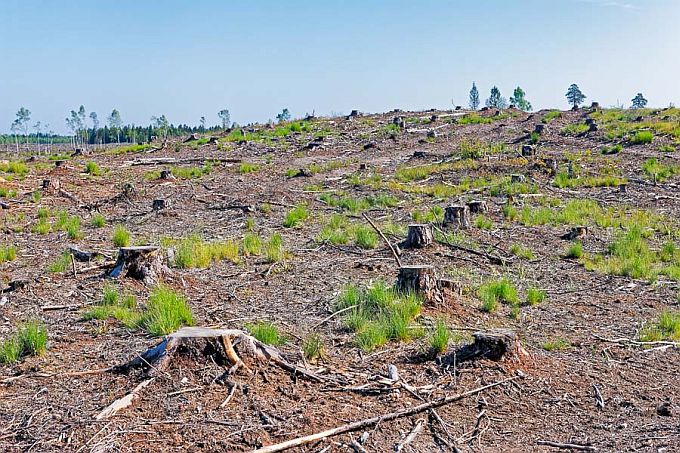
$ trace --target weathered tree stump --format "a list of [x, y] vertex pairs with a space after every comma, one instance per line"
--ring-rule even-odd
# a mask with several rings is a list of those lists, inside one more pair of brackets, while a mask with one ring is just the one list
[[488, 208], [486, 202], [481, 200], [472, 200], [467, 203], [467, 205], [468, 209], [471, 214], [475, 214], [487, 212]]
[[512, 174], [511, 177], [511, 183], [520, 183], [524, 182], [525, 178], [525, 176], [520, 174]]
[[64, 160], [55, 160], [54, 163], [56, 168], [61, 167], [63, 167], [65, 165], [66, 161]]
[[429, 131], [428, 129], [427, 136], [429, 138], [437, 138], [438, 136], [437, 130], [431, 129]]
[[169, 272], [163, 261], [163, 255], [161, 249], [155, 246], [138, 246], [136, 247], [124, 247], [120, 248], [117, 260], [113, 268], [108, 272], [108, 276], [115, 278], [122, 276], [132, 278], [143, 281], [146, 285], [152, 285], [158, 283], [164, 273]]
[[439, 119], [438, 115], [432, 115], [430, 118], [430, 122], [433, 123], [435, 122]]
[[586, 236], [588, 232], [587, 226], [573, 226], [567, 233], [563, 234], [560, 238], [564, 240], [572, 240]]
[[627, 193], [627, 184], [623, 183], [621, 184], [619, 184], [618, 189], [619, 187], [619, 192], [623, 194], [623, 193]]
[[362, 171], [367, 170], [367, 164], [365, 163], [360, 163], [359, 166], [359, 170]]
[[198, 140], [198, 135], [194, 133], [192, 133], [184, 140], [184, 144], [185, 143]]
[[506, 360], [515, 361], [521, 361], [522, 357], [528, 356], [528, 353], [522, 348], [517, 333], [509, 329], [491, 329], [493, 330], [476, 332], [473, 335], [474, 340], [473, 344], [465, 346], [454, 353], [456, 362], [461, 362], [474, 359]]
[[430, 265], [409, 265], [400, 267], [396, 285], [397, 290], [404, 292], [412, 292], [423, 297], [426, 302], [431, 303], [443, 303], [443, 297], [439, 287], [438, 288], [436, 273], [434, 267]]
[[462, 205], [453, 205], [445, 208], [443, 224], [445, 226], [451, 226], [463, 229], [467, 229], [470, 225], [469, 223], [467, 207]]
[[380, 149], [377, 144], [373, 142], [370, 142], [363, 145], [363, 150], [376, 149]]
[[47, 192], [58, 192], [60, 189], [60, 181], [57, 179], [44, 179], [42, 182], [42, 189]]
[[359, 116], [359, 111], [357, 110], [352, 110], [350, 114], [348, 115], [351, 117], [355, 117]]
[[556, 160], [551, 158], [547, 158], [543, 160], [544, 163], [547, 168], [549, 175], [552, 176], [556, 175], [558, 170], [558, 164]]
[[568, 177], [569, 179], [573, 179], [576, 175], [575, 176], [575, 171], [573, 162], [569, 162], [568, 165]]
[[419, 150], [415, 150], [417, 151], [414, 151], [412, 158], [425, 158], [427, 155], [426, 151]]
[[208, 143], [211, 144], [217, 144], [218, 142], [218, 137], [212, 136], [209, 139]]
[[599, 109], [600, 107], [599, 103], [597, 102], [592, 102], [591, 105], [591, 109]]
[[403, 245], [409, 248], [423, 248], [433, 244], [433, 235], [431, 227], [429, 224], [412, 224], [408, 226], [408, 231], [407, 238]]
[[545, 124], [540, 124], [540, 123], [535, 125], [534, 132], [540, 135], [541, 134], [544, 132], [545, 128]]
[[171, 203], [169, 199], [154, 199], [152, 202], [152, 210], [154, 211], [158, 211], [170, 208], [171, 204]]
[[585, 124], [589, 126], [589, 128], [588, 132], [594, 132], [598, 130], [597, 124], [596, 124], [595, 120], [591, 118], [588, 118], [585, 120]]
[[161, 170], [160, 175], [160, 179], [165, 180], [174, 180], [175, 178], [176, 177], [172, 174], [172, 170], [167, 169], [165, 170]]
[[84, 155], [84, 153], [83, 149], [77, 148], [79, 149], [75, 149], [75, 150], [71, 155], [71, 157], [76, 157]]
[[401, 116], [396, 116], [398, 117], [394, 117], [392, 123], [396, 125], [401, 129], [403, 129], [406, 127], [406, 123], [405, 118]]
[[460, 282], [450, 279], [441, 278], [438, 282], [439, 287], [444, 294], [448, 293], [452, 295], [458, 296], [462, 296], [463, 292], [463, 286]]
[[521, 153], [523, 157], [533, 156], [535, 152], [534, 148], [532, 145], [526, 144], [524, 145], [523, 145], [521, 149]]

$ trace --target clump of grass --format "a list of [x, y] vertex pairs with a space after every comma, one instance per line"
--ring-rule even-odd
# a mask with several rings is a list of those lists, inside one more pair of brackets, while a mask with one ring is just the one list
[[661, 313], [657, 322], [652, 325], [648, 326], [641, 331], [640, 338], [641, 341], [680, 341], [680, 312], [664, 311], [666, 312]]
[[119, 247], [129, 247], [131, 240], [131, 233], [122, 225], [120, 224], [115, 226], [113, 234], [113, 242], [114, 246]]
[[0, 197], [3, 198], [13, 198], [17, 196], [17, 194], [16, 190], [7, 188], [8, 187], [0, 187]]
[[260, 167], [258, 164], [246, 162], [242, 162], [239, 166], [238, 170], [240, 174], [247, 174], [252, 173], [258, 171]]
[[547, 296], [546, 292], [537, 288], [531, 287], [527, 289], [527, 293], [526, 300], [527, 304], [533, 306], [543, 302]]
[[558, 110], [551, 110], [544, 115], [542, 119], [542, 122], [547, 124], [551, 122], [555, 119], [561, 117], [561, 112]]
[[85, 165], [85, 172], [93, 176], [98, 176], [102, 174], [102, 172], [98, 164], [92, 161], [88, 161]]
[[194, 320], [193, 315], [185, 297], [164, 286], [159, 286], [153, 290], [149, 297], [146, 312], [141, 316], [140, 325], [149, 333], [157, 336], [166, 335], [175, 331], [181, 327], [194, 325]]
[[265, 245], [265, 255], [267, 263], [274, 263], [284, 261], [286, 254], [283, 244], [283, 237], [277, 233], [272, 235]]
[[519, 244], [512, 244], [510, 248], [510, 252], [517, 257], [522, 258], [528, 260], [534, 260], [535, 256], [534, 252], [529, 248], [523, 246]]
[[303, 354], [307, 360], [317, 360], [325, 358], [326, 354], [325, 346], [321, 337], [317, 334], [313, 334], [305, 339], [302, 346]]
[[582, 258], [584, 254], [582, 242], [575, 242], [570, 245], [566, 251], [563, 256], [570, 259], [578, 259]]
[[443, 320], [438, 319], [435, 324], [429, 343], [432, 350], [435, 354], [442, 354], [447, 350], [450, 338], [450, 332]]
[[571, 343], [567, 340], [560, 337], [555, 339], [547, 341], [542, 344], [542, 348], [547, 351], [558, 351], [566, 349], [571, 347]]
[[246, 324], [246, 327], [253, 337], [254, 337], [261, 342], [270, 345], [280, 345], [286, 342], [285, 338], [281, 336], [276, 326], [269, 322], [258, 322], [251, 324]]
[[653, 179], [653, 181], [663, 183], [667, 179], [679, 173], [680, 173], [680, 166], [671, 164], [667, 165], [659, 162], [656, 158], [649, 158], [643, 163], [642, 168], [643, 172], [649, 177]]
[[532, 144], [537, 144], [540, 138], [540, 134], [537, 132], [532, 132], [530, 135], [530, 143]]
[[622, 151], [623, 147], [621, 144], [616, 144], [612, 146], [606, 146], [602, 148], [601, 152], [605, 155], [610, 155], [617, 154]]
[[19, 326], [15, 334], [0, 344], [0, 363], [10, 364], [18, 362], [22, 357], [29, 356], [38, 356], [43, 354], [46, 350], [48, 334], [45, 326], [41, 323], [37, 321], [29, 321]]
[[351, 230], [347, 217], [341, 214], [333, 214], [322, 228], [316, 239], [320, 242], [329, 242], [335, 245], [343, 245], [349, 242]]
[[405, 341], [413, 337], [416, 332], [410, 328], [415, 318], [419, 315], [422, 301], [417, 295], [400, 293], [383, 282], [378, 282], [365, 289], [360, 289], [355, 286], [349, 286], [344, 289], [336, 305], [337, 310], [353, 307], [345, 314], [343, 319], [346, 327], [355, 333], [355, 345], [366, 351], [370, 351], [384, 344], [389, 340]]
[[91, 319], [103, 320], [111, 317], [119, 321], [127, 328], [137, 328], [143, 316], [136, 310], [137, 304], [135, 296], [131, 294], [121, 295], [117, 287], [108, 283], [103, 289], [101, 302], [88, 310], [83, 314], [83, 320], [93, 320]]
[[91, 222], [93, 226], [97, 228], [101, 228], [105, 226], [106, 221], [104, 216], [100, 213], [96, 213], [92, 218]]
[[647, 144], [652, 143], [654, 136], [653, 131], [637, 131], [630, 139], [631, 144]]
[[309, 216], [309, 211], [308, 207], [304, 204], [300, 204], [287, 213], [284, 219], [283, 224], [284, 227], [289, 228], [295, 227], [306, 220]]
[[372, 228], [362, 225], [357, 227], [354, 231], [354, 236], [356, 245], [364, 249], [374, 249], [377, 245], [378, 237], [376, 233]]
[[54, 273], [58, 273], [65, 272], [71, 265], [71, 255], [67, 252], [63, 252], [53, 263], [48, 266], [48, 271]]
[[29, 173], [29, 169], [27, 165], [23, 162], [19, 161], [11, 161], [7, 162], [0, 162], [0, 171], [17, 175], [21, 177], [25, 176]]
[[493, 228], [493, 221], [489, 218], [482, 214], [479, 214], [475, 219], [475, 226], [480, 229], [487, 230], [492, 230]]
[[575, 124], [570, 124], [566, 126], [561, 129], [560, 133], [564, 135], [570, 135], [574, 136], [583, 134], [589, 131], [590, 126], [584, 123], [579, 123]]
[[36, 190], [32, 193], [31, 198], [34, 203], [38, 203], [41, 199], [41, 195], [39, 191], [37, 190]]
[[49, 233], [51, 229], [51, 225], [50, 224], [47, 220], [46, 218], [39, 218], [38, 222], [32, 227], [31, 232], [39, 234], [44, 235]]
[[180, 240], [177, 245], [177, 249], [175, 257], [175, 266], [179, 268], [208, 268], [213, 261], [229, 260], [236, 264], [240, 261], [239, 254], [239, 246], [237, 242], [231, 240], [206, 242], [197, 235], [191, 235]]
[[488, 312], [492, 312], [496, 310], [499, 302], [506, 303], [513, 305], [517, 305], [519, 302], [517, 291], [513, 284], [506, 278], [502, 278], [502, 279], [485, 283], [478, 288], [478, 297], [483, 301], [482, 309]]
[[0, 263], [2, 263], [15, 260], [17, 253], [17, 247], [12, 245], [8, 246], [0, 246]]
[[667, 145], [663, 145], [659, 146], [659, 150], [660, 152], [669, 153], [673, 153], [676, 151], [676, 147], [675, 146], [666, 144]]
[[252, 233], [247, 233], [243, 238], [242, 243], [243, 253], [246, 257], [251, 256], [258, 256], [262, 254], [262, 250], [263, 246], [262, 239], [258, 234]]

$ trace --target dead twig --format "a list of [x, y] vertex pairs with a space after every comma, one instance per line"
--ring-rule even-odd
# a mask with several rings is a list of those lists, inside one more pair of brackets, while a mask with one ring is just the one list
[[374, 223], [368, 216], [365, 212], [362, 215], [376, 231], [381, 237], [387, 245], [391, 251], [397, 263], [398, 267], [402, 267], [401, 261], [396, 251], [392, 245], [382, 232]]
[[593, 446], [568, 443], [562, 443], [550, 441], [542, 440], [538, 440], [536, 444], [541, 445], [549, 446], [561, 449], [566, 449], [584, 451], [597, 451], [597, 448]]

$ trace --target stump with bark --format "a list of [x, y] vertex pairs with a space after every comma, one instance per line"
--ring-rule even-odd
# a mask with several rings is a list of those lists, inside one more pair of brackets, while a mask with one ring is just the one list
[[623, 183], [621, 184], [619, 184], [618, 188], [620, 193], [624, 194], [627, 193], [627, 184]]
[[512, 174], [511, 177], [511, 183], [520, 183], [524, 182], [525, 178], [525, 176], [520, 174]]
[[540, 135], [541, 134], [543, 133], [545, 129], [545, 125], [543, 124], [536, 124], [535, 127], [534, 132]]
[[543, 161], [548, 170], [549, 175], [552, 176], [556, 175], [558, 170], [558, 165], [556, 159], [547, 158], [543, 160]]
[[146, 285], [154, 285], [161, 281], [162, 275], [168, 272], [168, 268], [164, 265], [162, 251], [159, 247], [153, 246], [138, 246], [136, 247], [124, 247], [120, 248], [117, 260], [113, 268], [108, 272], [108, 276], [114, 278], [121, 277], [128, 277], [143, 281]]
[[472, 200], [467, 203], [467, 205], [468, 209], [471, 214], [477, 214], [487, 212], [488, 208], [486, 202], [481, 200]]
[[165, 169], [167, 170], [161, 170], [160, 175], [160, 179], [165, 180], [174, 180], [175, 178], [175, 176], [173, 175], [171, 170]]
[[154, 199], [152, 202], [152, 210], [155, 211], [159, 211], [170, 208], [171, 204], [170, 200], [168, 199]]
[[[486, 331], [475, 332], [473, 335], [474, 342], [461, 348], [453, 353], [455, 360], [459, 363], [465, 361], [476, 359], [488, 359], [497, 361], [502, 360], [519, 362], [524, 357], [529, 355], [522, 347], [516, 332], [512, 330], [499, 328]], [[453, 361], [454, 357], [449, 357], [445, 361]]]
[[532, 145], [526, 144], [522, 146], [521, 153], [523, 157], [527, 157], [535, 155], [534, 154], [534, 148]]
[[57, 179], [44, 179], [42, 182], [42, 189], [47, 192], [58, 192], [60, 189], [60, 181]]
[[431, 227], [429, 224], [412, 224], [408, 226], [408, 234], [403, 246], [409, 248], [423, 248], [433, 244], [433, 235]]
[[439, 287], [434, 267], [430, 265], [408, 265], [400, 267], [396, 284], [397, 290], [404, 292], [412, 292], [423, 297], [426, 302], [436, 304], [443, 303], [443, 297]]
[[466, 206], [462, 205], [453, 205], [445, 208], [443, 224], [445, 226], [452, 226], [457, 228], [466, 229], [469, 227], [468, 211]]
[[561, 236], [561, 239], [566, 240], [572, 240], [576, 239], [581, 238], [587, 235], [588, 230], [587, 226], [574, 226], [566, 233]]

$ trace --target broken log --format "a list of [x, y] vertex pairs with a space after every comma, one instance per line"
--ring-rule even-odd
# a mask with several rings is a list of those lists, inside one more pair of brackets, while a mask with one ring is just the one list
[[399, 268], [396, 286], [397, 290], [406, 293], [412, 292], [423, 297], [426, 302], [436, 304], [443, 303], [443, 297], [440, 289], [438, 285], [438, 281], [434, 267], [430, 265], [407, 265]]
[[70, 246], [68, 250], [69, 254], [73, 256], [76, 261], [83, 262], [88, 262], [103, 254], [95, 251], [91, 252], [84, 251], [74, 246]]
[[443, 224], [445, 226], [452, 226], [458, 228], [465, 229], [469, 228], [470, 224], [469, 223], [467, 207], [463, 205], [453, 205], [445, 208]]
[[116, 278], [121, 276], [132, 278], [143, 281], [146, 285], [152, 285], [160, 282], [162, 275], [169, 271], [167, 267], [163, 264], [163, 255], [160, 248], [155, 246], [138, 246], [136, 247], [124, 247], [120, 248], [117, 260], [113, 268], [108, 274], [109, 277]]
[[154, 199], [152, 202], [152, 210], [155, 211], [159, 211], [170, 208], [171, 204], [170, 200], [168, 199]]
[[341, 434], [356, 431], [368, 427], [424, 412], [433, 409], [476, 395], [487, 389], [501, 385], [521, 378], [523, 376], [515, 376], [459, 394], [442, 397], [438, 399], [415, 406], [399, 410], [395, 412], [380, 415], [358, 421], [310, 435], [305, 436], [276, 444], [263, 447], [253, 451], [253, 453], [272, 453], [285, 450]]
[[563, 240], [572, 240], [583, 237], [587, 235], [588, 230], [587, 226], [574, 226], [566, 233], [559, 237]]
[[423, 248], [433, 244], [433, 235], [432, 230], [429, 224], [412, 224], [408, 226], [408, 232], [406, 240], [403, 245], [408, 248]]
[[158, 157], [156, 158], [141, 158], [126, 162], [127, 165], [132, 166], [157, 165], [168, 164], [202, 163], [204, 162], [227, 163], [241, 163], [241, 159], [229, 158], [213, 158], [207, 157], [185, 158]]

